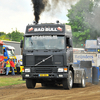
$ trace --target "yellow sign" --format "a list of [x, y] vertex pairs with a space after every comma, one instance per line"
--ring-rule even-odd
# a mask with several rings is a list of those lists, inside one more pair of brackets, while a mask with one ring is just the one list
[[46, 77], [50, 75], [48, 74], [39, 74], [39, 76], [44, 77]]

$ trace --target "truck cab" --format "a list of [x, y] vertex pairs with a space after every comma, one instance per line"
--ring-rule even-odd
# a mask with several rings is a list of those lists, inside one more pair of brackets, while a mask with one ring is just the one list
[[85, 51], [90, 52], [97, 52], [97, 48], [98, 48], [97, 44], [97, 40], [86, 40], [85, 45]]
[[[5, 63], [10, 57], [11, 60], [12, 58], [15, 65], [16, 65], [16, 59], [15, 52], [15, 48], [11, 46], [7, 45], [3, 45], [4, 58]], [[16, 66], [15, 69], [14, 68], [15, 72], [18, 72], [16, 70]], [[11, 73], [11, 70], [10, 71]]]
[[[23, 56], [23, 61], [24, 71], [22, 75], [24, 80], [25, 78], [26, 80], [26, 84], [27, 88], [34, 88], [36, 84], [37, 83], [41, 83], [42, 85], [43, 86], [59, 84], [63, 84], [63, 87], [66, 89], [71, 89], [73, 85], [74, 77], [73, 61], [73, 54], [72, 39], [72, 35], [71, 28], [69, 25], [59, 24], [39, 24], [35, 25], [29, 25], [26, 27], [26, 31], [24, 37]], [[21, 48], [22, 46], [22, 41], [21, 43]]]
[[98, 37], [97, 40], [86, 40], [85, 43], [85, 51], [90, 52], [96, 52], [100, 53], [100, 37]]

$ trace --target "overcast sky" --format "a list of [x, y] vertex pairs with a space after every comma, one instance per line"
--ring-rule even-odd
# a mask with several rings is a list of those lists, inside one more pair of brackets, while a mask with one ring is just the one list
[[[32, 24], [32, 23], [34, 20], [33, 10], [31, 0], [0, 0], [0, 32], [4, 32], [7, 33], [11, 32], [17, 28], [17, 30], [24, 33], [25, 32], [25, 28], [27, 24]], [[46, 22], [44, 23], [54, 22], [55, 24], [56, 20], [58, 20], [62, 23], [64, 23], [68, 22], [68, 18], [66, 17], [67, 11], [68, 10], [62, 9], [62, 13], [61, 11], [60, 14], [57, 14], [52, 17], [53, 16], [51, 16], [47, 13], [42, 13], [42, 15], [41, 15], [39, 23], [41, 23]]]

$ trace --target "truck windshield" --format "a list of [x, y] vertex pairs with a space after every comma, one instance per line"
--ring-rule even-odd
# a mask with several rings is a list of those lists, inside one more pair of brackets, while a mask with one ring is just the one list
[[13, 49], [7, 49], [8, 55], [11, 56], [15, 56], [14, 51]]
[[27, 36], [29, 37], [25, 37], [25, 40], [24, 49], [28, 50], [26, 49], [32, 49], [30, 50], [35, 49], [39, 49], [37, 50], [42, 49], [64, 49], [65, 47], [65, 41], [64, 43], [65, 39], [64, 41], [64, 36], [29, 36], [31, 37]]
[[85, 48], [97, 48], [97, 40], [87, 40], [86, 43]]

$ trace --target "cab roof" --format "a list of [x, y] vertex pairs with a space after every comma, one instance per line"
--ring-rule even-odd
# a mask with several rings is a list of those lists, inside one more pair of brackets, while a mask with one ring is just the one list
[[34, 25], [27, 25], [26, 27], [26, 31], [24, 36], [33, 35], [62, 35], [71, 37], [72, 35], [71, 26], [70, 25], [60, 24], [38, 24]]
[[6, 45], [3, 45], [3, 48], [10, 49], [16, 49], [12, 46]]

